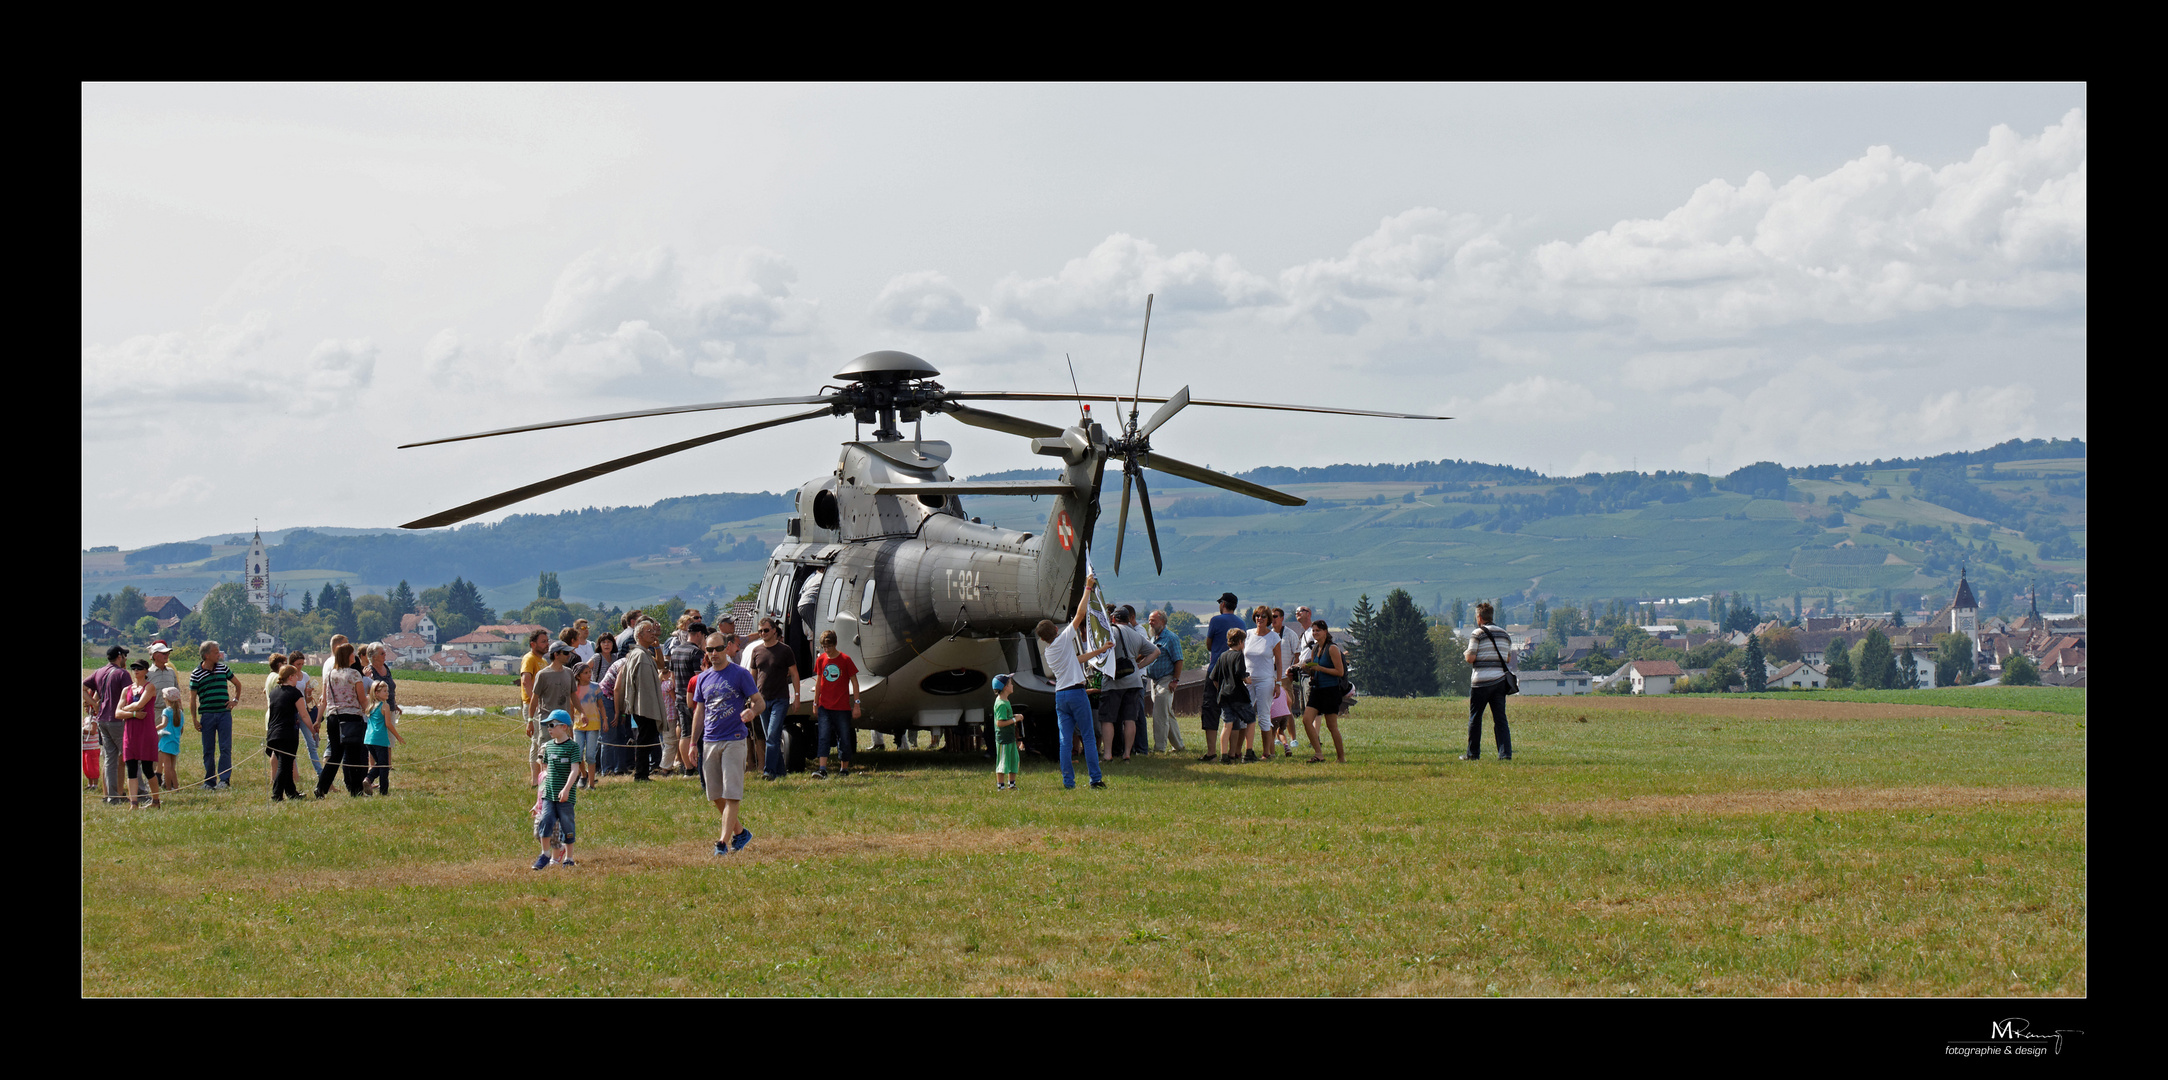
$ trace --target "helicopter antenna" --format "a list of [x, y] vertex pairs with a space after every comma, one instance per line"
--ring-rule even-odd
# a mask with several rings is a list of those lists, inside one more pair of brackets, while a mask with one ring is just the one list
[[1077, 396], [1080, 408], [1080, 423], [1089, 419], [1074, 372], [1073, 360], [1065, 352], [1065, 362], [1067, 362], [1072, 380], [1072, 386]]
[[1136, 427], [1141, 387], [1141, 374], [1149, 332], [1149, 325], [1154, 297], [1153, 293], [1147, 295], [1147, 309], [1142, 339], [1140, 341], [1140, 354], [1136, 380], [1132, 396], [1132, 406], [1129, 422], [1131, 430]]

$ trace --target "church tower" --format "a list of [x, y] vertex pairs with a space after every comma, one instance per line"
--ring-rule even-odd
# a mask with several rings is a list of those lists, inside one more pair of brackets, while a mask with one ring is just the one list
[[1951, 608], [1951, 621], [1949, 632], [1965, 634], [1971, 639], [1976, 655], [1980, 647], [1978, 624], [1977, 604], [1965, 575], [1965, 570], [1961, 568], [1960, 584]]
[[268, 612], [271, 604], [270, 587], [270, 571], [266, 549], [261, 539], [260, 528], [253, 537], [247, 556], [244, 576], [249, 602], [263, 612]]

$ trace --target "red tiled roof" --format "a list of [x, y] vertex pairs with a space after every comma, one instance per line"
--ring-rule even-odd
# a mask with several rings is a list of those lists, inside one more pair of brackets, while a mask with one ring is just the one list
[[1685, 674], [1675, 661], [1664, 660], [1635, 660], [1629, 665], [1645, 678], [1666, 676], [1679, 677]]

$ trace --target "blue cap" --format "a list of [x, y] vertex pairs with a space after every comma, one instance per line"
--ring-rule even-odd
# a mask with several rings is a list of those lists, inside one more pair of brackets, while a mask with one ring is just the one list
[[996, 674], [992, 680], [991, 685], [994, 690], [998, 692], [1006, 688], [1013, 680], [1011, 675], [1007, 674]]
[[550, 712], [546, 722], [552, 725], [559, 724], [571, 725], [572, 721], [570, 714], [565, 710], [560, 709]]

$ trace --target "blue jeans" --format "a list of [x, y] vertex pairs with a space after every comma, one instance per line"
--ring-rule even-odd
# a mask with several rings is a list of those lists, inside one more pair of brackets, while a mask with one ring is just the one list
[[206, 776], [204, 787], [210, 788], [222, 783], [230, 783], [232, 768], [232, 719], [230, 711], [202, 711], [200, 715], [204, 768]]
[[305, 743], [308, 755], [310, 759], [312, 772], [321, 771], [321, 761], [319, 756], [318, 737], [314, 730], [305, 724], [298, 725], [300, 734]]
[[1056, 710], [1058, 719], [1060, 755], [1064, 787], [1074, 789], [1075, 777], [1072, 759], [1072, 747], [1077, 733], [1082, 732], [1089, 777], [1094, 784], [1102, 781], [1093, 713], [1088, 692], [1081, 688], [1057, 691]]
[[816, 759], [826, 757], [831, 746], [837, 749], [841, 765], [847, 769], [850, 765], [855, 739], [850, 709], [817, 708], [817, 732], [813, 755]]
[[773, 778], [782, 776], [786, 770], [786, 761], [783, 748], [783, 729], [789, 706], [787, 695], [765, 703], [764, 717], [765, 747], [763, 770], [766, 777]]
[[561, 829], [561, 841], [568, 846], [576, 843], [576, 816], [574, 803], [557, 801], [553, 798], [544, 800], [542, 809], [535, 822], [535, 835], [538, 840], [548, 838], [554, 828]]

